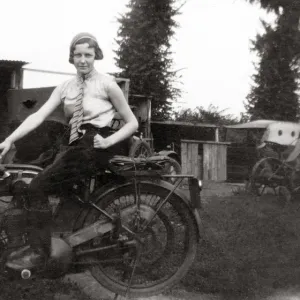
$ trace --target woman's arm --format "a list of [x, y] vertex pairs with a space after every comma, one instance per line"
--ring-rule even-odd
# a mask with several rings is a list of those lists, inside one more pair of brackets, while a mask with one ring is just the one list
[[125, 123], [120, 129], [110, 136], [104, 139], [100, 135], [96, 135], [94, 142], [94, 148], [107, 148], [129, 137], [135, 133], [138, 128], [138, 123], [136, 118], [129, 106], [126, 100], [122, 91], [116, 82], [114, 82], [109, 85], [108, 95], [111, 101], [115, 108], [122, 118]]
[[5, 139], [5, 141], [0, 144], [0, 150], [3, 150], [0, 155], [0, 159], [8, 152], [12, 144], [26, 135], [43, 123], [43, 122], [55, 109], [60, 103], [60, 93], [61, 85], [53, 91], [50, 97], [44, 105], [36, 112], [27, 117], [15, 131]]

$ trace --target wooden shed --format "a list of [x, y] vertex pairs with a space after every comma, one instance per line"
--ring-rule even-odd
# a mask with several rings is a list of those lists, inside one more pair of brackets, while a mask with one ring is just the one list
[[151, 131], [153, 135], [154, 143], [154, 147], [157, 152], [167, 148], [170, 144], [173, 151], [181, 153], [181, 139], [208, 141], [219, 141], [219, 128], [217, 125], [197, 122], [173, 121], [159, 121], [151, 120]]
[[200, 179], [208, 180], [221, 181], [227, 180], [227, 146], [231, 143], [220, 142], [220, 126], [213, 124], [202, 123], [196, 122], [172, 121], [151, 121], [151, 128], [153, 135], [156, 148], [165, 147], [173, 141], [175, 151], [180, 154], [180, 159], [183, 174], [191, 174]]
[[27, 64], [27, 62], [16, 60], [6, 60], [0, 59], [0, 141], [6, 136], [7, 130], [7, 126], [6, 128], [8, 114], [7, 109], [8, 105], [6, 97], [6, 94], [9, 89], [21, 89], [23, 84], [23, 72], [22, 67]]
[[200, 179], [216, 181], [227, 181], [227, 147], [230, 143], [221, 142], [217, 141], [208, 141], [186, 140], [182, 139], [181, 142], [181, 152], [182, 172], [185, 174], [191, 174]]

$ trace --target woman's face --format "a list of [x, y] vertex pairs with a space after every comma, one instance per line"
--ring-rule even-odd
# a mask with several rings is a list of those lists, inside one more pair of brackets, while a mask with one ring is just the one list
[[93, 48], [89, 48], [89, 44], [87, 43], [83, 43], [85, 44], [79, 44], [75, 46], [73, 61], [74, 59], [74, 65], [77, 70], [78, 74], [83, 75], [90, 73], [93, 69], [94, 67], [95, 53], [95, 49]]

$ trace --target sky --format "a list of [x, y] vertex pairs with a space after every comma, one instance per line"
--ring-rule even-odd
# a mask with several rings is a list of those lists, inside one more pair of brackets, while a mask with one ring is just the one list
[[[265, 12], [256, 5], [250, 5], [244, 0], [187, 0], [181, 10], [181, 14], [175, 18], [179, 25], [172, 43], [172, 57], [174, 62], [173, 70], [183, 69], [177, 74], [181, 76], [178, 86], [182, 91], [182, 96], [175, 105], [176, 109], [202, 106], [207, 109], [211, 104], [228, 114], [239, 116], [244, 110], [244, 102], [250, 90], [252, 81], [251, 76], [255, 73], [254, 64], [257, 59], [256, 54], [250, 51], [251, 41], [262, 30], [260, 19], [272, 21], [274, 16]], [[96, 69], [101, 72], [108, 73], [117, 71], [114, 59], [115, 55], [113, 51], [117, 49], [115, 41], [119, 24], [116, 19], [121, 14], [125, 12], [128, 0], [87, 0], [83, 1], [75, 0], [11, 0], [1, 2], [0, 32], [1, 36], [0, 59], [21, 60], [29, 62], [26, 68], [72, 73], [76, 72], [73, 66], [68, 61], [70, 39], [79, 32], [86, 31], [93, 33], [97, 38], [104, 53], [104, 60], [96, 62]], [[65, 75], [46, 74], [25, 70], [24, 77], [24, 88], [48, 86], [57, 85], [70, 77]]]

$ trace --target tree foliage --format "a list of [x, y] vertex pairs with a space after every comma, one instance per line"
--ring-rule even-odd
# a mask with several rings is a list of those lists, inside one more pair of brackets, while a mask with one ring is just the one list
[[292, 6], [294, 7], [297, 3], [298, 0], [248, 0], [248, 2], [252, 3], [256, 3], [260, 4], [262, 8], [266, 9], [268, 11], [273, 11], [277, 13], [279, 13], [281, 8], [285, 8], [284, 9], [288, 8]]
[[230, 114], [226, 114], [226, 110], [221, 110], [217, 107], [213, 105], [209, 105], [208, 109], [205, 109], [201, 106], [199, 106], [194, 109], [188, 108], [189, 109], [184, 109], [178, 112], [174, 112], [173, 117], [174, 121], [182, 121], [200, 123], [205, 123], [217, 125], [227, 125], [236, 124], [240, 122], [240, 120], [236, 117]]
[[137, 100], [131, 95], [141, 95], [152, 98], [152, 117], [158, 119], [166, 119], [170, 115], [171, 109], [171, 104], [170, 100], [175, 100], [181, 94], [179, 89], [174, 87], [174, 83], [176, 79], [176, 72], [171, 70], [173, 62], [170, 49], [171, 45], [170, 40], [174, 34], [174, 30], [178, 26], [174, 18], [178, 13], [179, 8], [175, 8], [175, 0], [130, 0], [127, 6], [128, 12], [122, 15], [118, 20], [120, 24], [116, 41], [119, 47], [115, 52], [117, 56], [116, 64], [122, 71], [116, 75], [130, 79], [130, 100], [132, 104]]
[[300, 43], [299, 18], [300, 5], [287, 5], [288, 0], [283, 1], [277, 0], [272, 1], [260, 0], [262, 7], [278, 12], [276, 23], [274, 27], [262, 21], [265, 31], [263, 35], [257, 35], [256, 39], [253, 43], [253, 50], [257, 52], [260, 61], [257, 68], [257, 73], [253, 76], [254, 84], [247, 98], [245, 105], [247, 112], [251, 117], [251, 120], [260, 119], [268, 119], [296, 121], [299, 114], [298, 91], [299, 73]]

